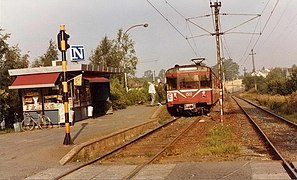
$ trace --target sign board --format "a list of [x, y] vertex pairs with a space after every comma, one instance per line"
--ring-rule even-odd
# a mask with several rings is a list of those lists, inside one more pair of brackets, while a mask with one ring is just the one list
[[74, 78], [74, 85], [77, 86], [82, 86], [82, 74], [79, 75], [75, 77]]
[[72, 61], [79, 61], [84, 60], [85, 56], [85, 53], [83, 45], [71, 45], [70, 50], [70, 56]]

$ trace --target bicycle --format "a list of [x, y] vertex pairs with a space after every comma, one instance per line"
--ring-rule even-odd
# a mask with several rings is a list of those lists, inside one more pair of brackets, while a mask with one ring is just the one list
[[40, 129], [47, 128], [52, 128], [53, 126], [53, 125], [50, 118], [49, 117], [45, 115], [40, 115], [42, 114], [38, 113], [38, 116], [36, 120], [31, 114], [24, 112], [24, 118], [21, 123], [21, 129], [24, 131], [30, 131], [34, 129], [36, 124]]

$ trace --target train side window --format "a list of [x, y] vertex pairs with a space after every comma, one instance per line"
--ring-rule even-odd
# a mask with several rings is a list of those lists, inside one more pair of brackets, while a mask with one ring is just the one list
[[177, 78], [167, 78], [167, 90], [176, 90], [177, 88]]

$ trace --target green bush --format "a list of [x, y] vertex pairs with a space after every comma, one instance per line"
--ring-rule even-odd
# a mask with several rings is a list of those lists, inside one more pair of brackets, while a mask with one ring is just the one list
[[111, 78], [110, 89], [110, 100], [112, 101], [112, 105], [113, 109], [125, 109], [127, 107], [128, 103], [127, 93], [126, 93], [124, 88], [123, 86], [118, 79], [114, 78], [112, 80]]
[[128, 102], [127, 102], [129, 105], [142, 104], [146, 102], [147, 102], [147, 94], [148, 94], [146, 89], [144, 88], [136, 88], [134, 89], [130, 89], [128, 92], [127, 96], [128, 98]]
[[133, 88], [126, 92], [124, 87], [122, 83], [116, 78], [112, 78], [114, 79], [111, 79], [110, 88], [111, 86], [111, 97], [112, 105], [114, 109], [123, 109], [130, 105], [142, 104], [148, 101], [149, 98], [148, 89], [147, 83], [144, 83], [144, 86], [141, 88]]
[[295, 114], [293, 113], [297, 112], [297, 92], [296, 92], [292, 93], [293, 94], [287, 96], [286, 99], [286, 107], [283, 108], [283, 111], [287, 114]]

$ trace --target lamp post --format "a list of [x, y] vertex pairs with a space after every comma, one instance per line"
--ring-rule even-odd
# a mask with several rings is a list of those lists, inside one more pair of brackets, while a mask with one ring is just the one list
[[[124, 69], [124, 83], [126, 92], [128, 92], [128, 88], [127, 77], [126, 67], [126, 63], [125, 61], [123, 65]], [[144, 28], [148, 27], [148, 24], [146, 23], [144, 24], [137, 24], [130, 27], [123, 33], [123, 37], [128, 34], [126, 33], [133, 28], [138, 27], [146, 27]], [[123, 38], [122, 41], [122, 47], [124, 51], [123, 44], [124, 46], [123, 42]]]

